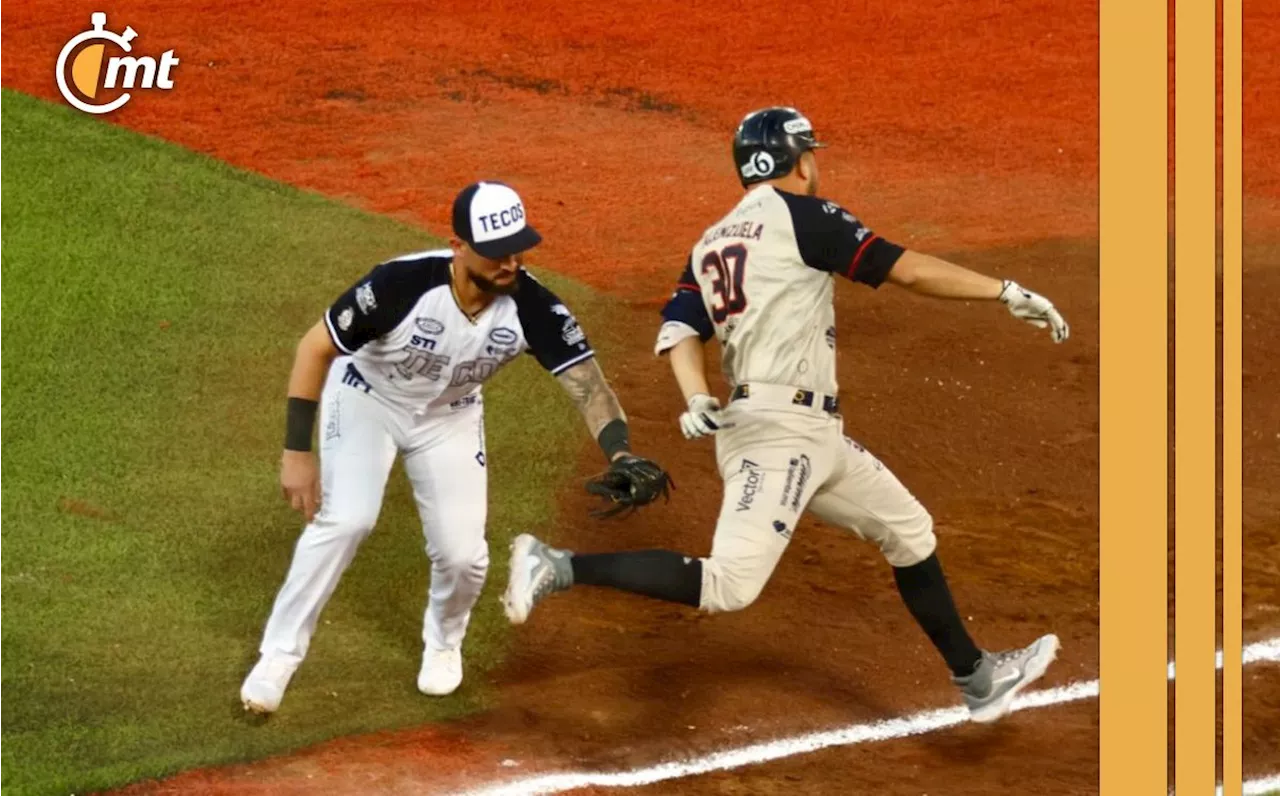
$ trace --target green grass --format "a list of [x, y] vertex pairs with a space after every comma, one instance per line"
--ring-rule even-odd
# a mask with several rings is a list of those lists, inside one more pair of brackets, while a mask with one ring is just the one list
[[[105, 787], [198, 765], [261, 757], [341, 735], [455, 717], [485, 704], [480, 670], [500, 658], [505, 636], [496, 594], [505, 578], [505, 556], [497, 554], [468, 639], [468, 684], [450, 699], [428, 700], [414, 690], [428, 571], [418, 522], [401, 469], [396, 466], [380, 520], [322, 617], [308, 660], [294, 679], [282, 712], [258, 727], [244, 718], [238, 704], [238, 684], [254, 660], [262, 626], [302, 525], [279, 496], [276, 482], [286, 380], [296, 340], [338, 293], [381, 258], [437, 245], [419, 230], [349, 208], [7, 90], [3, 94], [3, 379], [3, 783], [6, 793], [53, 793]], [[549, 522], [555, 482], [566, 477], [584, 431], [571, 404], [528, 356], [495, 378], [487, 393], [491, 488], [489, 537], [496, 552], [519, 529]], [[591, 327], [605, 301], [564, 280], [547, 277]]]

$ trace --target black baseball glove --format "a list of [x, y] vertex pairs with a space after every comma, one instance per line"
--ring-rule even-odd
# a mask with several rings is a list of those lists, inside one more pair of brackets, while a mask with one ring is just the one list
[[625, 511], [629, 514], [639, 507], [651, 503], [660, 496], [669, 501], [669, 489], [676, 487], [668, 474], [657, 463], [638, 456], [627, 454], [613, 461], [606, 471], [588, 480], [586, 488], [589, 493], [602, 497], [607, 501], [607, 508], [592, 512], [592, 516], [598, 518], [609, 518]]

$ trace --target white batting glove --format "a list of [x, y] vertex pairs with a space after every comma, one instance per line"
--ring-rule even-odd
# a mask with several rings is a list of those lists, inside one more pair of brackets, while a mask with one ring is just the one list
[[1069, 337], [1069, 328], [1067, 323], [1049, 300], [1022, 287], [1012, 280], [1005, 280], [998, 299], [1008, 307], [1011, 314], [1039, 328], [1050, 328], [1054, 343], [1061, 343]]
[[688, 439], [694, 439], [715, 434], [719, 430], [729, 426], [722, 419], [723, 410], [718, 399], [703, 393], [699, 393], [692, 396], [688, 402], [688, 410], [680, 416], [679, 421], [684, 436]]

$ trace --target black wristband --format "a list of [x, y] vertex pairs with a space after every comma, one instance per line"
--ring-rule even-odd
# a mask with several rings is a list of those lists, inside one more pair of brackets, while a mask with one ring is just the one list
[[284, 447], [288, 450], [306, 452], [312, 450], [312, 436], [318, 405], [317, 401], [289, 396], [287, 404], [286, 434]]
[[611, 421], [601, 430], [596, 438], [608, 461], [612, 461], [617, 453], [630, 450], [629, 439], [629, 430], [625, 421], [619, 418]]

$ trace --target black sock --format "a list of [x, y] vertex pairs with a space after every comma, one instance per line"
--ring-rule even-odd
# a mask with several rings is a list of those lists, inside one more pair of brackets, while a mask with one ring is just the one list
[[609, 587], [671, 602], [699, 607], [702, 587], [702, 564], [700, 559], [687, 557], [679, 553], [665, 550], [645, 550], [628, 552], [593, 554], [575, 554], [571, 559], [575, 585], [589, 585]]
[[894, 567], [894, 576], [901, 596], [913, 616], [943, 657], [955, 677], [964, 677], [972, 674], [982, 654], [969, 635], [955, 606], [936, 554], [919, 563], [908, 567]]

